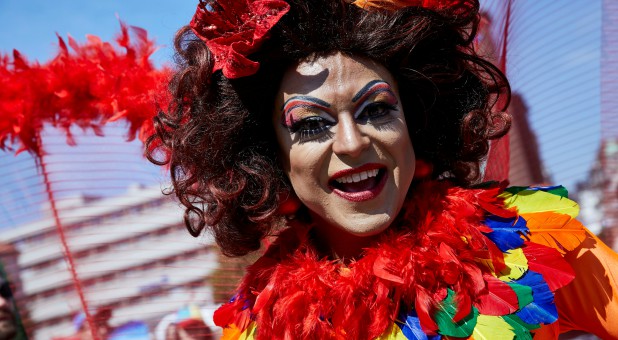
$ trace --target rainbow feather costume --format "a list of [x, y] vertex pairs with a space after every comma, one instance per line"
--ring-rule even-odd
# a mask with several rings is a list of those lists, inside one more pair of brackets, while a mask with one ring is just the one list
[[566, 190], [561, 187], [528, 188], [516, 187], [505, 189], [497, 185], [474, 189], [462, 189], [445, 182], [431, 182], [419, 183], [396, 221], [374, 246], [366, 249], [362, 257], [347, 264], [321, 257], [312, 245], [310, 228], [296, 226], [286, 229], [260, 259], [248, 269], [235, 297], [216, 312], [214, 322], [224, 328], [224, 339], [532, 339], [532, 331], [543, 325], [553, 323], [559, 318], [554, 299], [554, 292], [574, 279], [574, 272], [561, 255], [575, 248], [586, 238], [586, 230], [575, 218], [578, 212], [578, 205], [566, 197]]

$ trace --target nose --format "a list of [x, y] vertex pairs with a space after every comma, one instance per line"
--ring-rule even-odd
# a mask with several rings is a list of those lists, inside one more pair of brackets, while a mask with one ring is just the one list
[[337, 124], [333, 147], [333, 153], [340, 155], [347, 155], [351, 157], [357, 157], [370, 145], [370, 140], [368, 136], [362, 133], [358, 124], [350, 115], [342, 116]]

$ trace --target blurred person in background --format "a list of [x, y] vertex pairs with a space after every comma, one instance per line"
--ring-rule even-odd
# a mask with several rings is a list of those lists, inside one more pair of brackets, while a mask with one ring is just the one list
[[[109, 320], [112, 315], [111, 309], [107, 308], [96, 309], [91, 315], [100, 340], [107, 339], [111, 331], [111, 328], [109, 324]], [[85, 340], [91, 340], [94, 338], [88, 321], [84, 312], [81, 312], [75, 316], [73, 323], [77, 332], [75, 335], [76, 339]]]
[[210, 340], [214, 339], [213, 332], [211, 328], [205, 323], [202, 313], [199, 307], [195, 305], [190, 305], [182, 308], [176, 312], [163, 317], [157, 326], [155, 332], [155, 339], [160, 340]]
[[179, 322], [170, 324], [166, 330], [165, 340], [213, 340], [212, 330], [205, 324], [203, 320], [193, 319], [185, 320]]
[[21, 321], [15, 303], [10, 283], [2, 265], [0, 262], [0, 340], [17, 340], [26, 339], [25, 333], [21, 324]]
[[5, 340], [14, 339], [17, 334], [17, 322], [15, 312], [13, 307], [12, 294], [9, 283], [5, 278], [0, 276], [0, 339]]

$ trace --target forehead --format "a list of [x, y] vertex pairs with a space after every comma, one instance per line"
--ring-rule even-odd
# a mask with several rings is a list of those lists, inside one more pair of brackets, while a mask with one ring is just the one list
[[373, 80], [382, 80], [393, 85], [393, 80], [391, 75], [385, 67], [369, 59], [338, 53], [301, 62], [286, 71], [282, 80], [279, 99], [284, 99], [296, 95], [312, 95], [323, 99], [334, 100], [341, 96], [351, 97], [368, 83]]

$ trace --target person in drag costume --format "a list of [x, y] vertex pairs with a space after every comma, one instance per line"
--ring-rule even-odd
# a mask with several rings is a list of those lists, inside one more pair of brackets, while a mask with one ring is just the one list
[[578, 328], [607, 339], [618, 338], [618, 329], [610, 320], [618, 318], [616, 279], [617, 256], [575, 220], [578, 208], [562, 187], [508, 188], [502, 183], [480, 183], [482, 161], [488, 152], [490, 140], [506, 135], [511, 121], [504, 111], [510, 94], [507, 80], [495, 66], [474, 52], [479, 6], [477, 0], [285, 0], [203, 0], [189, 25], [180, 30], [175, 41], [179, 68], [170, 85], [172, 104], [155, 118], [156, 133], [147, 141], [148, 156], [154, 163], [169, 165], [174, 192], [186, 208], [185, 223], [193, 237], [210, 230], [225, 255], [240, 256], [267, 246], [264, 255], [250, 266], [235, 295], [215, 313], [215, 322], [223, 327], [224, 339], [520, 339], [556, 338], [562, 332]]

